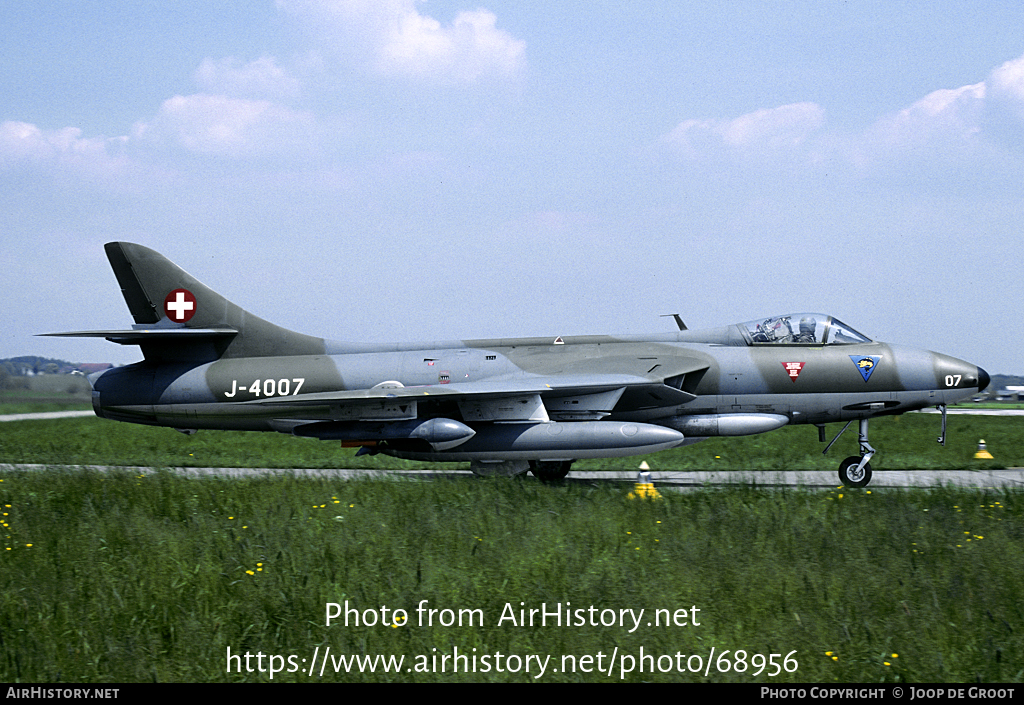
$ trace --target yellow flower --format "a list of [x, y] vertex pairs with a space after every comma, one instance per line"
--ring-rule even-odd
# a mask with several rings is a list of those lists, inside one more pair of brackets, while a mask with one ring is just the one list
[[898, 654], [896, 653], [892, 653], [891, 656], [893, 658], [898, 658]]
[[254, 572], [251, 570], [247, 570], [246, 573], [250, 575], [254, 575]]

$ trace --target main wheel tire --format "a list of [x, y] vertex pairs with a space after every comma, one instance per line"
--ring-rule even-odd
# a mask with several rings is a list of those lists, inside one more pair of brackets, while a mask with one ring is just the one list
[[530, 464], [524, 460], [510, 460], [512, 461], [490, 462], [471, 461], [470, 465], [470, 469], [475, 475], [483, 477], [513, 477], [525, 474], [530, 468]]
[[548, 483], [562, 481], [568, 474], [573, 461], [531, 461], [531, 473], [542, 482]]
[[870, 463], [866, 463], [862, 469], [858, 471], [857, 468], [861, 461], [861, 456], [851, 456], [846, 459], [840, 464], [838, 473], [841, 483], [846, 486], [853, 487], [864, 487], [870, 482], [872, 475]]

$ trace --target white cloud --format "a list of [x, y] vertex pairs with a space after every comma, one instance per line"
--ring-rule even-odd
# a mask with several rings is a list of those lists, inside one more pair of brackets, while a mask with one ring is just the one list
[[845, 164], [860, 169], [877, 169], [904, 159], [920, 168], [922, 158], [939, 164], [962, 163], [965, 158], [995, 159], [1022, 145], [1024, 110], [1024, 60], [1024, 56], [995, 68], [985, 81], [956, 88], [935, 90], [901, 110], [878, 118], [868, 128], [850, 135], [826, 126], [824, 109], [814, 103], [799, 103], [755, 111], [732, 119], [685, 120], [661, 140], [687, 159], [710, 161], [724, 157], [732, 157], [754, 162], [770, 157], [785, 158], [787, 162], [826, 163], [833, 169]]
[[986, 84], [983, 82], [954, 89], [942, 89], [933, 92], [892, 116], [879, 119], [868, 133], [867, 140], [888, 147], [914, 147], [930, 142], [942, 141], [948, 143], [952, 141], [961, 142], [978, 134], [986, 95]]
[[68, 127], [56, 130], [44, 130], [33, 124], [14, 121], [0, 122], [0, 169], [28, 168], [43, 172], [77, 176], [96, 181], [110, 181], [125, 176], [132, 166], [124, 152], [127, 141], [126, 137], [108, 138], [103, 137], [83, 138], [80, 128]]
[[1005, 63], [993, 71], [988, 80], [991, 87], [990, 95], [996, 100], [1008, 103], [1015, 112], [1018, 118], [1024, 119], [1024, 56]]
[[297, 17], [326, 48], [327, 53], [361, 65], [380, 75], [415, 79], [431, 83], [467, 85], [488, 79], [515, 80], [525, 68], [525, 42], [498, 28], [496, 15], [484, 9], [459, 12], [449, 26], [431, 17], [419, 13], [416, 6], [420, 0], [277, 0], [278, 7]]
[[285, 106], [265, 100], [250, 100], [227, 97], [222, 95], [196, 94], [188, 96], [176, 96], [164, 101], [153, 122], [137, 124], [132, 137], [155, 143], [170, 141], [194, 153], [233, 157], [243, 157], [304, 151], [314, 136], [316, 121], [310, 114], [293, 110]]
[[236, 97], [255, 98], [281, 98], [294, 97], [299, 94], [300, 81], [278, 65], [275, 57], [265, 56], [243, 65], [236, 57], [227, 57], [216, 61], [210, 58], [204, 60], [194, 74], [197, 85], [206, 93], [214, 93]]
[[824, 110], [815, 103], [806, 102], [755, 111], [732, 119], [686, 120], [681, 123], [663, 139], [687, 156], [696, 157], [725, 147], [733, 151], [762, 154], [785, 152], [800, 146], [807, 138], [824, 124]]

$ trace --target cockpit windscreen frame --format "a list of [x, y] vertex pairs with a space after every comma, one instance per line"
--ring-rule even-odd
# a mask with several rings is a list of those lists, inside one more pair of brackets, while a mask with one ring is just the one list
[[871, 339], [830, 315], [811, 313], [798, 313], [775, 316], [737, 324], [749, 345], [801, 345], [814, 346], [864, 344], [872, 342]]

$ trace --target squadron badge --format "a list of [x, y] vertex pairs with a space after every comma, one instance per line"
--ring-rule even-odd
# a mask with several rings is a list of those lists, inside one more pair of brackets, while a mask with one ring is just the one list
[[791, 380], [795, 383], [805, 364], [804, 362], [782, 362], [783, 367], [787, 372]]
[[866, 382], [868, 381], [878, 363], [881, 358], [880, 356], [862, 356], [850, 355], [849, 357], [857, 367]]

